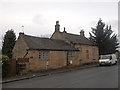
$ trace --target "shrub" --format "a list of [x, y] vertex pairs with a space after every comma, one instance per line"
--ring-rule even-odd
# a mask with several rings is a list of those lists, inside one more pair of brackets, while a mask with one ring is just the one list
[[8, 73], [9, 69], [8, 71], [9, 65], [9, 60], [8, 56], [2, 55], [2, 77], [6, 77], [8, 74]]

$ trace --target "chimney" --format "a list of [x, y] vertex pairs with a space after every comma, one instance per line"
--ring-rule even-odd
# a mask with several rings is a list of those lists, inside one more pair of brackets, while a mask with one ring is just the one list
[[24, 35], [24, 32], [19, 32], [19, 36], [22, 35]]
[[86, 36], [84, 34], [84, 30], [81, 30], [80, 33], [81, 36]]
[[59, 32], [60, 30], [60, 28], [59, 21], [56, 21], [55, 30], [55, 32]]
[[64, 26], [64, 31], [62, 32], [66, 33], [65, 28]]

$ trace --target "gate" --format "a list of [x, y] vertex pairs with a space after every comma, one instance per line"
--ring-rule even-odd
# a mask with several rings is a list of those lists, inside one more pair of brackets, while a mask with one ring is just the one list
[[29, 58], [18, 58], [16, 61], [16, 74], [20, 74], [22, 71], [26, 69], [26, 65], [28, 61], [29, 63]]
[[29, 61], [29, 58], [19, 58], [17, 59], [12, 59], [10, 60], [9, 69], [10, 72], [8, 73], [11, 75], [21, 74], [19, 73], [26, 69], [26, 65]]

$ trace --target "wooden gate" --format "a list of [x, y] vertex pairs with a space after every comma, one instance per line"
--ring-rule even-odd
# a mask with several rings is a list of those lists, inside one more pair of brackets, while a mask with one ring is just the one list
[[29, 58], [18, 58], [16, 61], [16, 74], [20, 74], [22, 71], [26, 69], [26, 65], [28, 61], [29, 63]]
[[29, 58], [19, 58], [17, 59], [12, 59], [10, 60], [9, 69], [9, 74], [12, 75], [21, 74], [19, 73], [26, 69], [26, 65], [29, 61]]

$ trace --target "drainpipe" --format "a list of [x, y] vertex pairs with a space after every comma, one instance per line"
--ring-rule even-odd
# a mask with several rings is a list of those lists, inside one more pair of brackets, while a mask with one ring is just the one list
[[47, 60], [46, 65], [46, 71], [48, 68], [49, 62]]
[[68, 50], [67, 52], [67, 59], [66, 63], [67, 61], [67, 67], [69, 65], [68, 56]]

